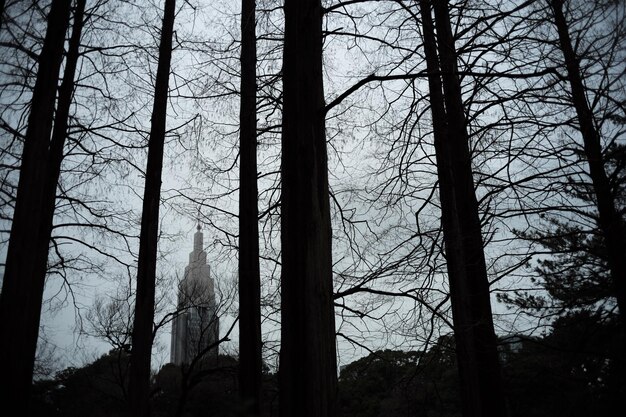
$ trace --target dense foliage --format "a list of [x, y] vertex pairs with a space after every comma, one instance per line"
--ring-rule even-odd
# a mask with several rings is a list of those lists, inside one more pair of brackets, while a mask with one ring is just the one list
[[[573, 417], [598, 416], [612, 416], [625, 392], [619, 368], [619, 339], [615, 320], [606, 320], [596, 313], [580, 312], [569, 314], [557, 320], [548, 334], [532, 338], [514, 335], [501, 339], [499, 346], [509, 410], [512, 417], [543, 417], [551, 415], [565, 415]], [[339, 416], [346, 417], [441, 416], [446, 417], [460, 417], [459, 386], [452, 336], [442, 336], [425, 352], [390, 350], [376, 351], [341, 368], [339, 379]], [[69, 368], [57, 374], [53, 379], [37, 381], [31, 408], [34, 416], [70, 417], [87, 415], [100, 416], [124, 416], [124, 378], [128, 363], [128, 356], [115, 350], [82, 368]], [[151, 400], [154, 416], [162, 417], [215, 415], [227, 417], [241, 416], [245, 406], [237, 396], [237, 359], [221, 355], [217, 364], [203, 367], [191, 377], [190, 386], [183, 405], [178, 405], [182, 397], [182, 375], [180, 367], [168, 363], [153, 377]], [[276, 375], [265, 368], [263, 382], [263, 416], [277, 416], [278, 402]]]

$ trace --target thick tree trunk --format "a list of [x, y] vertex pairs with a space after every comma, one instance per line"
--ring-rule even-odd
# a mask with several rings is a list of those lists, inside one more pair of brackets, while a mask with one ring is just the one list
[[149, 415], [149, 398], [151, 353], [153, 338], [153, 328], [159, 213], [162, 167], [165, 136], [169, 75], [172, 51], [172, 40], [175, 15], [175, 0], [165, 0], [159, 52], [159, 59], [155, 83], [155, 92], [148, 149], [148, 155], [142, 213], [138, 262], [137, 284], [130, 364], [129, 383], [129, 399], [133, 417], [145, 417]]
[[604, 238], [607, 251], [607, 258], [615, 294], [618, 304], [622, 325], [626, 325], [625, 313], [626, 309], [626, 232], [624, 223], [616, 209], [615, 202], [604, 166], [600, 136], [595, 126], [592, 112], [587, 102], [578, 59], [573, 49], [566, 20], [563, 11], [563, 0], [549, 0], [554, 16], [554, 23], [557, 29], [561, 48], [564, 56], [572, 97], [572, 101], [576, 111], [579, 125], [583, 140], [585, 156], [589, 165], [589, 174], [591, 178], [596, 199], [598, 214], [599, 225]]
[[49, 239], [40, 235], [43, 219], [48, 217], [41, 207], [49, 207], [45, 191], [48, 155], [55, 103], [58, 76], [63, 56], [63, 48], [70, 15], [71, 0], [60, 0], [52, 2], [48, 18], [48, 26], [39, 60], [38, 72], [33, 94], [22, 156], [19, 180], [0, 302], [0, 357], [3, 368], [0, 397], [3, 409], [24, 409], [28, 402], [38, 335], [47, 261], [47, 250], [41, 251], [36, 248], [45, 245], [47, 249]]
[[258, 229], [256, 131], [256, 55], [255, 0], [242, 0], [241, 31], [242, 35], [241, 54], [241, 95], [240, 118], [240, 188], [239, 211], [239, 338], [240, 353], [239, 374], [239, 386], [240, 394], [245, 403], [249, 403], [251, 412], [255, 415], [260, 415], [262, 363], [260, 300], [259, 242]]
[[[79, 57], [80, 40], [84, 24], [84, 15], [86, 0], [77, 0], [73, 19], [72, 32], [69, 43], [62, 82], [59, 89], [57, 106], [54, 121], [54, 125], [47, 158], [47, 174], [45, 180], [43, 195], [41, 220], [39, 236], [36, 248], [37, 252], [37, 259], [48, 259], [49, 247], [53, 226], [57, 187], [60, 175], [61, 166], [64, 156], [63, 152], [68, 132], [69, 114], [72, 102], [75, 84], [74, 79]], [[45, 280], [47, 262], [40, 262], [37, 273], [41, 280]]]
[[[67, 53], [63, 78], [58, 95], [58, 103], [54, 120], [54, 126], [48, 154], [48, 174], [46, 180], [45, 200], [48, 204], [44, 210], [48, 216], [44, 223], [43, 234], [44, 240], [49, 240], [51, 235], [55, 200], [57, 187], [63, 155], [63, 149], [66, 141], [69, 122], [69, 114], [75, 86], [74, 79], [79, 56], [80, 41], [84, 23], [84, 15], [86, 0], [77, 0], [74, 12], [72, 30]], [[48, 250], [48, 242], [45, 243], [46, 257]]]
[[322, 67], [321, 5], [319, 0], [285, 0], [285, 23], [283, 72], [284, 100], [283, 104], [281, 230], [282, 270], [281, 285], [281, 344], [279, 376], [280, 380], [280, 413], [282, 417], [303, 416], [334, 416], [336, 412], [337, 386], [334, 314], [332, 287], [331, 234], [324, 111]]
[[[430, 8], [428, 0], [420, 0], [424, 31], [424, 41], [431, 96], [431, 105], [442, 210], [442, 222], [448, 270], [457, 358], [460, 378], [463, 415], [469, 417], [503, 416], [507, 414], [503, 394], [497, 350], [497, 340], [493, 326], [488, 279], [485, 263], [477, 200], [475, 195], [465, 118], [460, 85], [457, 74], [456, 55], [446, 1], [435, 1], [435, 8], [440, 68], [437, 59], [437, 50]], [[437, 74], [441, 68], [441, 79]]]
[[2, 30], [2, 27], [4, 23], [4, 16], [5, 6], [6, 0], [0, 0], [0, 30]]

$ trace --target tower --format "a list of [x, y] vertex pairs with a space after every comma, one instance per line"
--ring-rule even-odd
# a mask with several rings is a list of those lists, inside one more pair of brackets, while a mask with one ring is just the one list
[[[177, 307], [178, 313], [173, 321], [171, 339], [171, 362], [177, 365], [188, 364], [197, 356], [218, 340], [219, 336], [219, 320], [216, 313], [214, 282], [210, 275], [210, 268], [206, 259], [207, 255], [203, 248], [203, 235], [199, 224], [194, 237], [193, 251], [189, 255], [189, 263], [185, 268], [183, 278], [178, 287], [178, 300]], [[204, 358], [217, 357], [219, 347], [215, 347], [204, 353]]]

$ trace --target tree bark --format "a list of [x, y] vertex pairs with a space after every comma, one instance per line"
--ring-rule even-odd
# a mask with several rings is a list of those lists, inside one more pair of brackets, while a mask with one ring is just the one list
[[[57, 190], [62, 162], [64, 157], [63, 151], [68, 133], [69, 117], [70, 108], [72, 103], [75, 86], [74, 78], [78, 62], [81, 37], [84, 24], [84, 15], [86, 0], [77, 0], [73, 18], [72, 33], [69, 41], [63, 78], [58, 94], [58, 101], [54, 121], [54, 125], [47, 158], [47, 172], [45, 180], [43, 195], [41, 220], [38, 243], [36, 247], [38, 259], [48, 259], [49, 245], [52, 233]], [[41, 280], [45, 280], [47, 262], [40, 262], [37, 273]]]
[[166, 123], [169, 75], [172, 52], [172, 40], [175, 15], [175, 0], [165, 0], [159, 51], [159, 56], [155, 84], [155, 92], [148, 149], [148, 155], [142, 213], [138, 262], [137, 283], [130, 363], [129, 384], [129, 399], [132, 415], [136, 417], [145, 417], [150, 414], [149, 401], [151, 352], [153, 339], [153, 330], [158, 233], [160, 195], [161, 191], [161, 180]]
[[0, 30], [2, 30], [2, 26], [4, 22], [4, 15], [6, 0], [0, 0]]
[[249, 411], [254, 415], [260, 415], [262, 364], [262, 350], [260, 304], [260, 285], [257, 189], [256, 124], [256, 61], [255, 0], [242, 0], [241, 35], [241, 95], [240, 118], [240, 187], [239, 210], [239, 342], [240, 349], [239, 380], [240, 397], [250, 406]]
[[[462, 408], [464, 417], [493, 416], [507, 416], [497, 351], [497, 340], [493, 325], [489, 288], [477, 202], [474, 189], [466, 123], [456, 60], [456, 54], [446, 1], [434, 1], [438, 46], [435, 40], [433, 24], [428, 0], [421, 0], [420, 4], [423, 23], [425, 55], [426, 54], [432, 113], [442, 212], [442, 224], [448, 271], [457, 359], [461, 385]], [[438, 48], [440, 67], [437, 59]], [[441, 79], [437, 74], [441, 71]]]
[[[0, 346], [0, 360], [3, 365], [3, 375], [0, 390], [0, 401], [5, 409], [23, 409], [28, 403], [38, 336], [42, 301], [47, 263], [47, 248], [50, 240], [41, 235], [44, 219], [50, 218], [41, 207], [54, 207], [54, 201], [46, 201], [45, 183], [48, 170], [48, 150], [53, 121], [58, 77], [63, 55], [65, 36], [69, 23], [71, 0], [59, 0], [52, 2], [48, 18], [48, 25], [42, 50], [38, 60], [38, 71], [32, 98], [22, 157], [16, 200], [6, 261], [2, 292], [0, 296], [0, 338], [4, 341]], [[45, 245], [46, 251], [37, 249]]]
[[337, 386], [334, 312], [332, 292], [331, 229], [330, 219], [322, 69], [322, 13], [320, 0], [285, 0], [285, 26], [283, 66], [283, 100], [281, 227], [282, 273], [281, 280], [281, 344], [279, 378], [280, 396], [280, 413], [281, 417], [302, 416], [334, 416], [336, 412]]
[[604, 238], [607, 252], [607, 259], [615, 295], [617, 300], [622, 327], [626, 327], [626, 320], [623, 315], [626, 310], [626, 232], [624, 223], [616, 209], [615, 201], [605, 169], [600, 135], [595, 126], [592, 112], [588, 105], [578, 59], [571, 43], [568, 25], [563, 12], [563, 0], [549, 0], [558, 34], [560, 46], [564, 56], [572, 97], [572, 102], [576, 111], [580, 130], [583, 139], [584, 151], [589, 167], [589, 174], [591, 178], [598, 211], [598, 223]]

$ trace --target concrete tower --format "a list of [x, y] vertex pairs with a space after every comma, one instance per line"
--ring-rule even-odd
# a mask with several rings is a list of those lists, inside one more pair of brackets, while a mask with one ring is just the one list
[[[219, 337], [219, 320], [216, 314], [216, 309], [214, 287], [214, 282], [210, 275], [210, 267], [207, 263], [207, 255], [203, 248], [203, 235], [199, 224], [194, 237], [194, 245], [193, 250], [189, 255], [189, 264], [185, 267], [183, 280], [179, 283], [178, 294], [178, 314], [173, 321], [171, 340], [171, 362], [177, 365], [188, 364], [199, 354], [206, 350], [206, 348], [217, 341]], [[204, 354], [203, 358], [217, 357], [218, 350], [217, 346]]]

